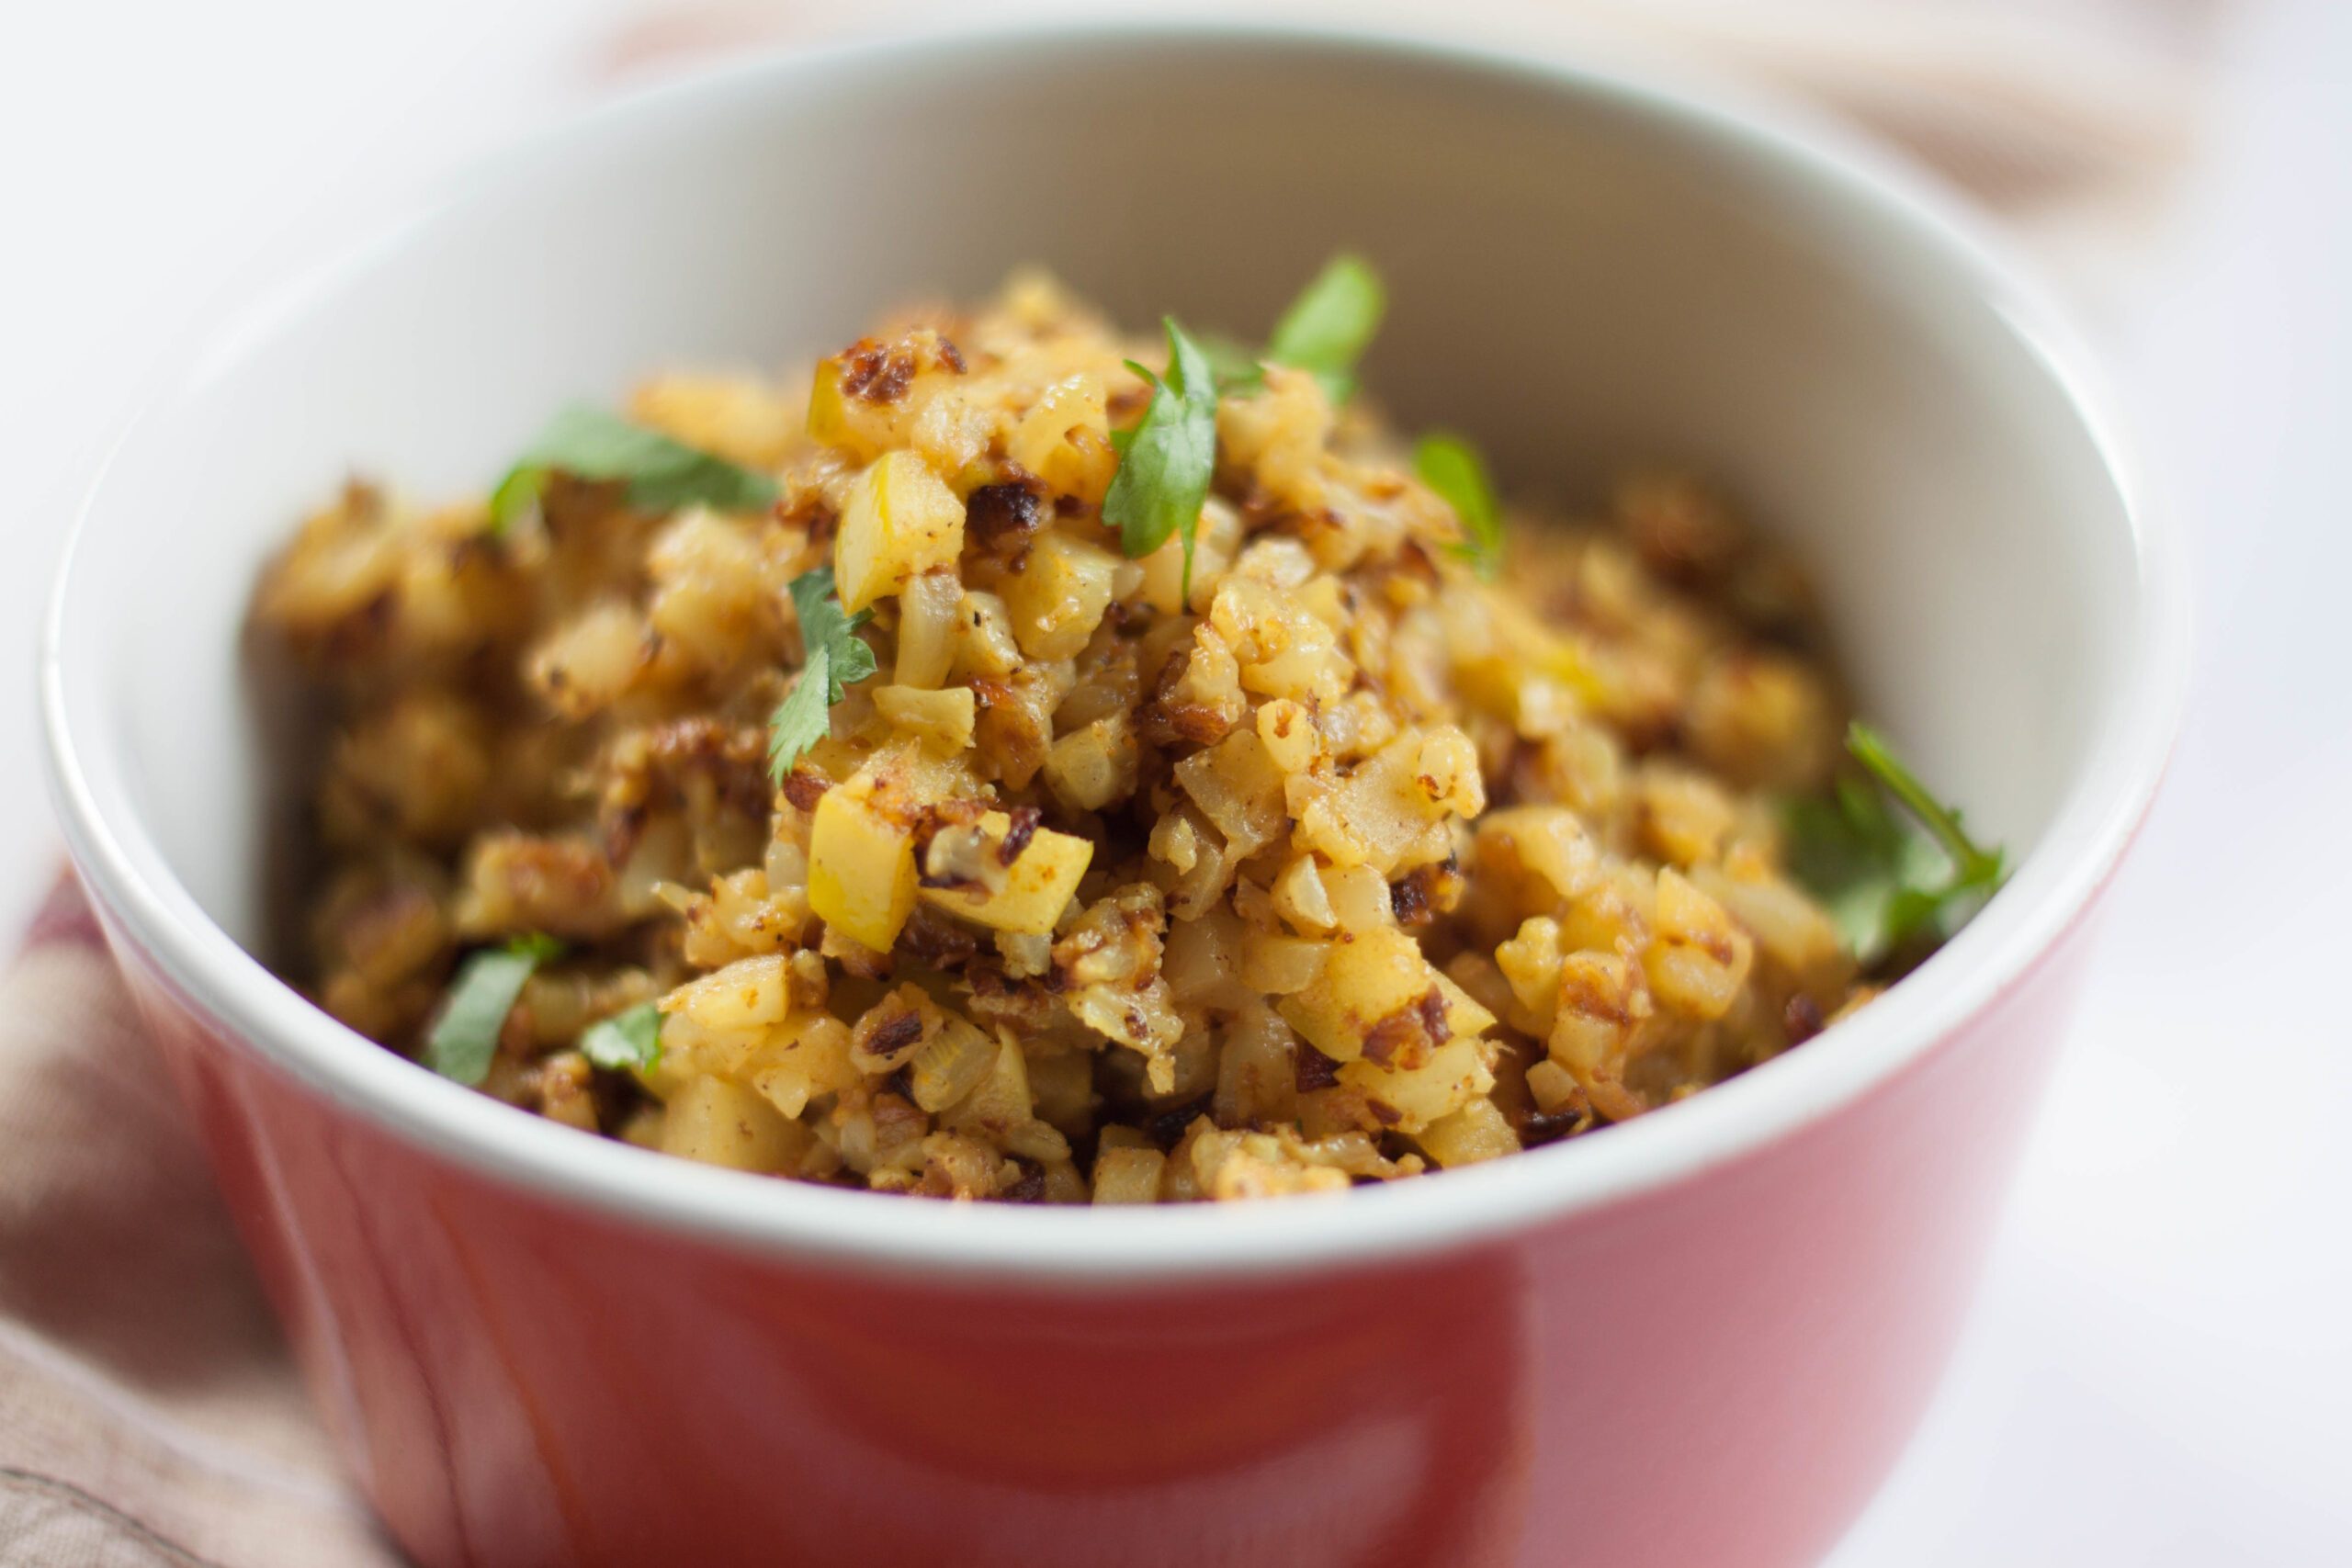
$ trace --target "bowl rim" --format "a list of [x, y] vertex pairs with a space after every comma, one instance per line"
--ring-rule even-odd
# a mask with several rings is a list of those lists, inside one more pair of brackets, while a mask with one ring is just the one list
[[[1642, 71], [1445, 38], [1401, 26], [1344, 27], [1219, 17], [1081, 23], [1047, 16], [1021, 22], [945, 27], [752, 57], [627, 95], [549, 125], [476, 164], [362, 244], [344, 248], [222, 322], [198, 327], [150, 378], [77, 507], [43, 618], [37, 658], [44, 761], [70, 852], [120, 942], [128, 943], [219, 1036], [398, 1141], [533, 1197], [618, 1222], [834, 1269], [1101, 1287], [1285, 1277], [1338, 1267], [1378, 1265], [1472, 1246], [1690, 1180], [1778, 1142], [1890, 1083], [2014, 988], [2081, 919], [2145, 816], [2170, 754], [2188, 680], [2187, 588], [2175, 521], [2149, 504], [2089, 357], [2035, 282], [1955, 202], [1896, 161], [1794, 113], [1655, 79]], [[135, 816], [114, 820], [91, 782], [120, 765], [104, 726], [72, 701], [63, 651], [91, 520], [123, 453], [223, 355], [267, 333], [296, 302], [320, 299], [447, 206], [481, 196], [599, 141], [807, 73], [886, 69], [897, 58], [956, 50], [964, 69], [985, 69], [989, 49], [1136, 50], [1160, 41], [1344, 56], [1510, 79], [1737, 147], [1922, 243], [1992, 304], [2073, 409], [2118, 495], [2136, 569], [2128, 670], [2109, 696], [2099, 745], [2074, 774], [2050, 829], [1996, 901], [1941, 952], [1864, 1012], [1730, 1082], [1594, 1137], [1427, 1179], [1359, 1189], [1336, 1201], [1157, 1207], [1147, 1212], [913, 1202], [711, 1168], [577, 1133], [488, 1100], [393, 1055], [310, 1006], [203, 913]]]

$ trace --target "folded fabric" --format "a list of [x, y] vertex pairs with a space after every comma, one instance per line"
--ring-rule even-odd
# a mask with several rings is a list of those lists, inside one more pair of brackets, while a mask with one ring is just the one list
[[350, 1568], [399, 1562], [341, 1472], [307, 1401], [159, 1057], [140, 1025], [79, 887], [68, 879], [52, 891], [0, 986], [0, 1557], [12, 1563], [119, 1565], [201, 1562], [234, 1568]]

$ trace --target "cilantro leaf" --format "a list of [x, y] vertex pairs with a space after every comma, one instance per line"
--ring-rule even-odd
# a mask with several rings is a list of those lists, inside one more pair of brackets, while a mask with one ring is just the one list
[[1981, 847], [1965, 832], [1958, 811], [1937, 801], [1876, 730], [1857, 721], [1849, 728], [1846, 745], [1864, 773], [1840, 777], [1830, 798], [1792, 801], [1787, 812], [1791, 870], [1819, 898], [1866, 969], [1928, 940], [1946, 940], [1980, 908], [2006, 878], [2005, 856], [1999, 849]]
[[1441, 432], [1424, 435], [1416, 447], [1415, 466], [1418, 476], [1455, 512], [1464, 536], [1453, 547], [1453, 554], [1472, 564], [1481, 577], [1493, 581], [1500, 572], [1503, 556], [1503, 527], [1500, 509], [1487, 467], [1476, 446], [1460, 435]]
[[797, 759], [830, 734], [830, 705], [824, 695], [830, 682], [829, 656], [820, 649], [810, 657], [797, 682], [771, 713], [769, 759], [771, 778], [780, 786]]
[[1308, 372], [1318, 380], [1334, 406], [1346, 402], [1355, 390], [1355, 367], [1376, 333], [1386, 309], [1385, 289], [1377, 274], [1360, 257], [1344, 254], [1334, 257], [1302, 292], [1276, 323], [1264, 356], [1267, 361]]
[[1131, 360], [1128, 366], [1152, 388], [1152, 399], [1142, 418], [1119, 446], [1120, 463], [1102, 505], [1103, 522], [1120, 530], [1123, 552], [1136, 559], [1161, 547], [1172, 533], [1182, 536], [1183, 550], [1182, 594], [1188, 598], [1200, 511], [1207, 496], [1215, 469], [1217, 392], [1215, 378], [1204, 354], [1170, 316], [1163, 321], [1170, 359], [1164, 378]]
[[558, 412], [492, 492], [490, 502], [492, 534], [500, 534], [539, 496], [549, 473], [560, 471], [591, 481], [627, 481], [628, 504], [647, 513], [664, 513], [698, 503], [727, 511], [751, 511], [772, 504], [779, 493], [773, 479], [590, 405], [571, 405]]
[[1238, 340], [1220, 333], [1195, 333], [1195, 341], [1210, 366], [1220, 392], [1249, 392], [1263, 381], [1263, 367], [1259, 352]]
[[1264, 366], [1272, 362], [1314, 375], [1335, 407], [1350, 400], [1356, 389], [1354, 367], [1376, 333], [1385, 310], [1385, 291], [1378, 275], [1360, 258], [1345, 254], [1334, 257], [1283, 313], [1268, 348], [1260, 354], [1239, 341], [1218, 334], [1202, 334], [1196, 339], [1223, 392], [1250, 394], [1262, 385]]
[[1972, 886], [1991, 886], [2002, 880], [2004, 855], [1997, 846], [1988, 850], [1976, 844], [1964, 829], [1960, 810], [1939, 802], [1909, 769], [1896, 758], [1883, 734], [1857, 720], [1849, 725], [1847, 743], [1849, 752], [1925, 827], [1951, 861], [1957, 882]]
[[1792, 874], [1815, 895], [1864, 966], [1875, 964], [1895, 943], [1901, 929], [1892, 919], [1894, 902], [1900, 888], [1929, 885], [1943, 868], [1929, 840], [1906, 829], [1880, 792], [1859, 776], [1841, 776], [1828, 798], [1806, 797], [1788, 802], [1785, 820]]
[[799, 757], [831, 733], [830, 707], [843, 699], [847, 686], [873, 675], [877, 666], [871, 648], [854, 634], [873, 618], [869, 608], [846, 615], [838, 598], [832, 568], [824, 565], [798, 576], [788, 587], [799, 621], [805, 662], [797, 682], [771, 715], [770, 767], [772, 777], [780, 784]]
[[507, 1017], [529, 977], [541, 964], [561, 954], [562, 943], [543, 934], [534, 933], [514, 939], [502, 948], [475, 951], [459, 967], [426, 1042], [426, 1063], [435, 1072], [468, 1086], [478, 1086], [487, 1075]]
[[662, 1015], [657, 1003], [646, 1001], [592, 1025], [580, 1036], [579, 1050], [594, 1066], [612, 1070], [650, 1069], [660, 1063]]
[[821, 652], [827, 660], [825, 686], [828, 705], [842, 700], [846, 686], [872, 675], [877, 667], [871, 648], [854, 634], [873, 619], [871, 609], [862, 609], [854, 615], [845, 615], [837, 593], [832, 568], [822, 565], [796, 578], [788, 587], [800, 625], [804, 650], [812, 660]]

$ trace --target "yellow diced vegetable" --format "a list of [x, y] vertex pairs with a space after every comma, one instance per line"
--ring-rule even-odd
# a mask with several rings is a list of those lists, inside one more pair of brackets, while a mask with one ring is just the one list
[[796, 1138], [796, 1127], [757, 1093], [718, 1077], [702, 1077], [690, 1081], [669, 1101], [661, 1129], [663, 1152], [741, 1170], [773, 1173], [785, 1169], [796, 1158], [806, 1133]]
[[1423, 957], [1417, 942], [1403, 931], [1389, 927], [1359, 932], [1352, 942], [1335, 942], [1318, 977], [1298, 994], [1283, 998], [1277, 1005], [1282, 1016], [1324, 1055], [1339, 1061], [1352, 1061], [1363, 1054], [1365, 1036], [1381, 1021], [1419, 1002], [1439, 977]]
[[786, 456], [797, 431], [793, 415], [798, 411], [767, 384], [750, 377], [674, 374], [659, 375], [638, 388], [629, 403], [632, 419], [689, 446], [749, 468], [772, 469]]
[[1754, 940], [1720, 905], [1669, 868], [1660, 872], [1657, 886], [1657, 931], [1642, 958], [1651, 990], [1667, 1006], [1691, 1017], [1711, 1020], [1724, 1016], [1746, 982], [1754, 959]]
[[1456, 1038], [1435, 1050], [1420, 1066], [1396, 1070], [1386, 1069], [1367, 1059], [1345, 1062], [1338, 1072], [1342, 1084], [1363, 1089], [1369, 1098], [1389, 1108], [1397, 1117], [1398, 1129], [1412, 1135], [1487, 1094], [1493, 1089], [1493, 1076], [1482, 1056], [1482, 1043], [1476, 1040]]
[[937, 1036], [924, 1044], [908, 1066], [909, 1085], [915, 1103], [925, 1111], [936, 1113], [967, 1095], [989, 1072], [1001, 1047], [999, 1042], [959, 1015], [949, 1011]]
[[[1002, 887], [926, 887], [919, 890], [922, 900], [950, 913], [999, 931], [1036, 935], [1051, 933], [1071, 898], [1091, 861], [1095, 846], [1088, 840], [1040, 827], [1006, 869]], [[1012, 824], [1002, 812], [989, 812], [978, 823], [984, 842], [1001, 845]]]
[[787, 1011], [786, 959], [778, 953], [740, 960], [680, 988], [673, 1010], [682, 1010], [696, 1023], [709, 1030], [737, 1030], [780, 1021]]
[[1451, 1168], [1493, 1159], [1520, 1150], [1520, 1142], [1504, 1115], [1490, 1100], [1476, 1100], [1431, 1123], [1416, 1139], [1421, 1148], [1441, 1167]]
[[739, 1071], [752, 1088], [788, 1118], [800, 1116], [811, 1096], [846, 1089], [861, 1076], [851, 1059], [851, 1033], [847, 1025], [827, 1013], [812, 1011], [797, 1014], [766, 1032]]
[[1321, 972], [1333, 947], [1341, 944], [1277, 933], [1256, 933], [1250, 939], [1243, 952], [1242, 975], [1244, 985], [1271, 996], [1288, 996], [1307, 988]]
[[1011, 460], [1040, 478], [1051, 490], [1098, 503], [1116, 464], [1115, 452], [1109, 446], [1105, 391], [1101, 377], [1091, 372], [1074, 376], [1049, 388], [1016, 427], [1007, 446]]
[[838, 359], [831, 358], [818, 362], [813, 372], [806, 429], [811, 438], [828, 445], [846, 444], [851, 434], [846, 400], [840, 385], [842, 367]]
[[854, 781], [827, 791], [819, 800], [811, 820], [808, 894], [810, 909], [832, 929], [876, 952], [888, 952], [914, 908], [917, 880], [911, 832], [876, 810], [864, 783]]
[[836, 583], [843, 608], [852, 612], [894, 593], [921, 573], [955, 565], [963, 547], [964, 505], [917, 453], [896, 449], [873, 461], [854, 484], [841, 521], [835, 549]]
[[928, 688], [940, 686], [949, 672], [956, 644], [956, 625], [965, 590], [956, 571], [944, 570], [923, 573], [909, 581], [900, 592], [900, 617], [893, 682], [899, 686]]
[[1582, 1091], [1572, 1075], [1556, 1061], [1547, 1058], [1531, 1065], [1526, 1073], [1528, 1088], [1538, 1110], [1545, 1115], [1555, 1115], [1575, 1102]]
[[900, 685], [876, 688], [872, 694], [876, 710], [901, 733], [918, 739], [929, 751], [949, 756], [967, 749], [972, 742], [978, 707], [972, 689], [961, 686], [933, 690]]
[[1095, 1204], [1130, 1204], [1157, 1202], [1167, 1156], [1155, 1147], [1104, 1146], [1099, 1153], [1094, 1168], [1092, 1200]]
[[1134, 792], [1140, 754], [1126, 714], [1114, 714], [1074, 730], [1053, 742], [1042, 770], [1046, 784], [1057, 799], [1075, 810], [1094, 811]]
[[1020, 570], [1004, 581], [1002, 593], [1023, 651], [1033, 660], [1046, 661], [1072, 658], [1083, 650], [1114, 599], [1114, 579], [1122, 558], [1099, 546], [1058, 533], [1046, 533], [1035, 539], [1023, 558]]

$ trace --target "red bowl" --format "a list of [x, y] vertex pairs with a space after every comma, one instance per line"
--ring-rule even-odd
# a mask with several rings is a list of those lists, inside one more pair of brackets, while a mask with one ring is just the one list
[[[1790, 1563], [1826, 1551], [1894, 1459], [1944, 1364], [2088, 945], [2088, 916], [2156, 786], [2176, 716], [2185, 650], [2176, 547], [2137, 505], [2075, 355], [2036, 296], [1939, 199], [1850, 147], [1619, 76], [1421, 41], [1218, 25], [966, 34], [768, 61], [617, 106], [509, 155], [435, 206], [281, 288], [167, 368], [87, 502], [42, 640], [47, 759], [70, 842], [338, 1444], [395, 1536], [424, 1563]], [[934, 1204], [763, 1180], [581, 1136], [464, 1091], [351, 1035], [263, 969], [274, 705], [239, 667], [242, 604], [270, 546], [349, 463], [453, 489], [480, 481], [557, 400], [613, 390], [665, 359], [734, 360], [830, 344], [895, 297], [985, 287], [1016, 260], [1043, 259], [1125, 314], [1250, 323], [1340, 243], [1379, 259], [1397, 305], [1369, 376], [1408, 420], [1477, 430], [1510, 473], [1576, 485], [1610, 459], [1665, 453], [1716, 471], [1815, 567], [1863, 702], [2019, 856], [2015, 878], [1973, 925], [1888, 997], [1797, 1051], [1641, 1122], [1502, 1162], [1319, 1201], [1101, 1213]]]

